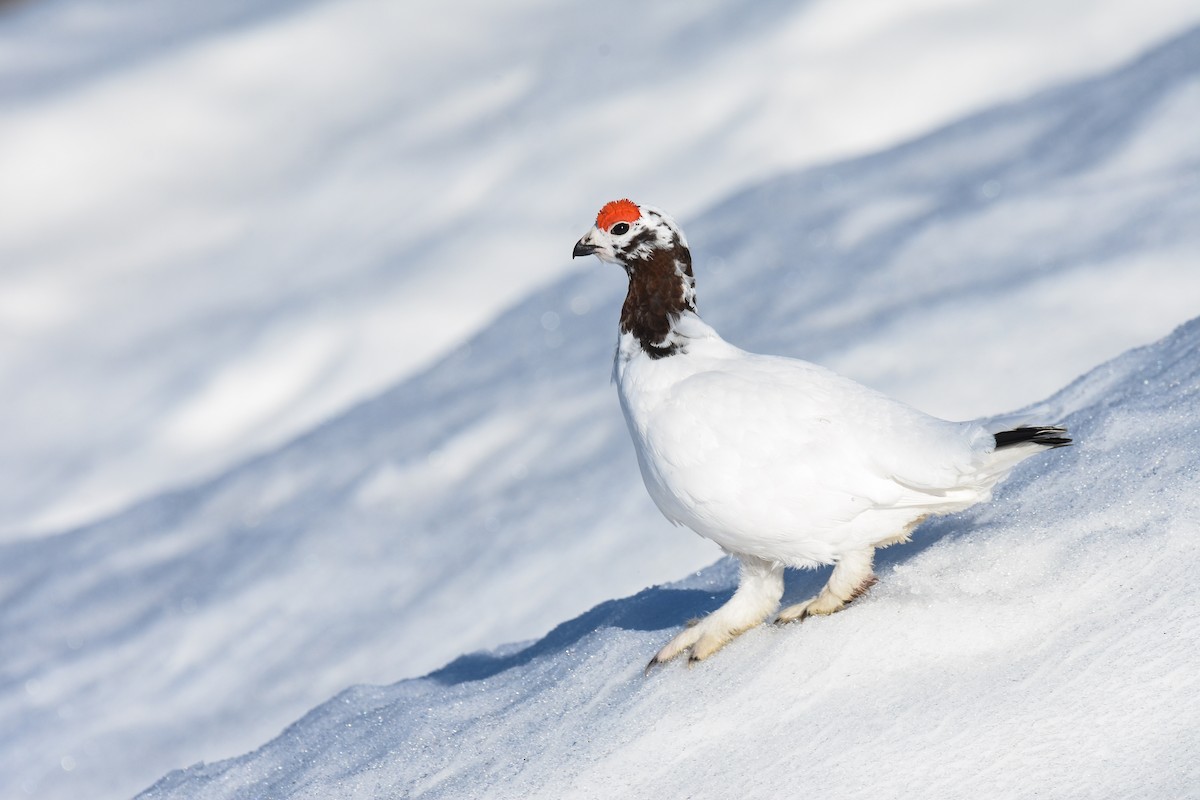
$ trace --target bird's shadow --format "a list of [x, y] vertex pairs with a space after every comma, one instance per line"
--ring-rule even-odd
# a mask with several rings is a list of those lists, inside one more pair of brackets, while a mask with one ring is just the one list
[[[604, 602], [577, 617], [560, 624], [540, 639], [514, 652], [476, 652], [461, 656], [425, 677], [443, 684], [450, 685], [485, 679], [548, 654], [563, 651], [602, 627], [636, 631], [657, 631], [679, 628], [691, 619], [711, 613], [730, 598], [736, 586], [736, 572], [729, 557], [709, 567], [700, 574], [713, 587], [704, 589], [663, 586], [651, 587], [629, 597]], [[892, 566], [911, 558], [944, 539], [955, 537], [971, 529], [959, 515], [930, 521], [922, 526], [912, 542], [877, 552], [876, 571], [884, 581]], [[782, 606], [798, 603], [815, 595], [828, 579], [829, 569], [818, 570], [786, 570]]]
[[539, 640], [516, 652], [508, 654], [480, 652], [463, 655], [426, 677], [444, 684], [455, 684], [487, 678], [512, 668], [526, 664], [543, 655], [565, 650], [586, 636], [602, 628], [615, 628], [640, 631], [654, 631], [683, 625], [688, 619], [710, 613], [729, 599], [734, 587], [712, 591], [656, 586], [629, 597], [604, 602], [577, 617], [557, 626]]

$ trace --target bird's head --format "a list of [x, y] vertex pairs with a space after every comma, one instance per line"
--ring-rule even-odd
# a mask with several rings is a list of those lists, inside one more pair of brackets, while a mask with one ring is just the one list
[[620, 264], [629, 276], [629, 289], [622, 310], [619, 330], [633, 335], [644, 352], [656, 359], [682, 351], [684, 338], [676, 329], [679, 319], [687, 313], [695, 314], [695, 283], [690, 252], [682, 232], [672, 218], [660, 210], [624, 199], [608, 203], [600, 210], [594, 226], [574, 245], [573, 256], [594, 255], [604, 261]]
[[608, 202], [599, 212], [594, 226], [574, 246], [573, 257], [594, 255], [603, 261], [620, 264], [630, 273], [640, 263], [650, 262], [662, 251], [687, 251], [687, 245], [682, 232], [674, 221], [665, 213], [652, 207], [639, 205], [627, 199]]

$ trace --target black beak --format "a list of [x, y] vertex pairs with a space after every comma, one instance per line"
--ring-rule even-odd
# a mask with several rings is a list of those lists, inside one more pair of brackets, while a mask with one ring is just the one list
[[582, 239], [574, 245], [572, 256], [573, 258], [592, 254], [597, 249], [595, 245], [585, 243]]

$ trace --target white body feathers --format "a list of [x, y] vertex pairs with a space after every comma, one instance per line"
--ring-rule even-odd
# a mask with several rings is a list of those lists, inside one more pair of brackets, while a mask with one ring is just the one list
[[996, 451], [994, 436], [979, 422], [956, 423], [937, 419], [814, 364], [798, 360], [747, 353], [726, 342], [696, 315], [685, 311], [675, 328], [683, 347], [670, 358], [650, 358], [630, 333], [621, 334], [613, 373], [646, 488], [666, 518], [686, 526], [728, 550], [795, 567], [834, 563], [845, 553], [896, 541], [913, 523], [930, 514], [950, 513], [989, 499], [993, 488], [1020, 460], [1045, 448], [1033, 444]]

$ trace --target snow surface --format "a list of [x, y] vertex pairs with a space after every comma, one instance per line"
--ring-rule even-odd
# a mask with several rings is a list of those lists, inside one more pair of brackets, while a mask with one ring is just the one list
[[877, 149], [964, 113], [1117, 63], [1200, 17], [1193, 0], [881, 0], [733, 3], [714, 0], [662, 7], [626, 0], [596, 7], [541, 0], [416, 3], [147, 0], [38, 0], [0, 9], [0, 335], [20, 346], [0, 348], [0, 534], [12, 539], [83, 523], [157, 491], [217, 473], [245, 456], [265, 451], [436, 360], [512, 304], [569, 269], [561, 244], [608, 198], [630, 193], [688, 217], [729, 192], [796, 165]]
[[[275, 740], [247, 756], [170, 774], [139, 798], [235, 798], [822, 797], [1153, 798], [1194, 796], [1200, 781], [1200, 673], [1194, 667], [1200, 639], [1200, 589], [1193, 577], [1200, 558], [1200, 322], [1197, 318], [1163, 341], [1103, 365], [1035, 409], [1037, 414], [1066, 421], [1079, 444], [1025, 463], [991, 504], [924, 526], [913, 544], [880, 552], [878, 586], [843, 613], [797, 625], [756, 628], [695, 669], [674, 662], [643, 678], [642, 665], [685, 619], [714, 609], [736, 585], [736, 570], [725, 560], [688, 579], [601, 604], [529, 645], [464, 656], [422, 679], [351, 688], [307, 714]], [[801, 600], [818, 590], [825, 574], [792, 573], [784, 602]]]
[[[386, 683], [431, 671], [462, 653], [537, 637], [597, 604], [704, 567], [718, 555], [687, 531], [671, 530], [644, 494], [608, 377], [623, 276], [616, 270], [580, 265], [522, 300], [434, 365], [265, 456], [244, 463], [208, 482], [150, 498], [102, 521], [0, 546], [0, 784], [34, 797], [127, 797], [172, 767], [245, 752], [350, 683]], [[1049, 393], [1086, 368], [1195, 314], [1200, 293], [1200, 33], [1193, 30], [1127, 66], [1010, 104], [861, 159], [777, 175], [692, 214], [681, 214], [698, 266], [700, 310], [727, 338], [749, 348], [815, 359], [947, 417], [1003, 412]], [[703, 572], [691, 582], [608, 603], [528, 649], [469, 657], [428, 680], [354, 691], [338, 700], [352, 714], [393, 694], [423, 705], [397, 711], [406, 720], [361, 749], [334, 755], [346, 740], [314, 732], [267, 749], [284, 760], [274, 772], [314, 796], [480, 773], [503, 775], [504, 759], [542, 741], [547, 758], [529, 779], [554, 771], [553, 756], [588, 744], [589, 730], [551, 742], [556, 730], [543, 720], [496, 711], [518, 701], [554, 707], [554, 677], [597, 663], [581, 719], [593, 721], [597, 748], [631, 742], [628, 752], [597, 759], [587, 780], [618, 782], [643, 773], [669, 785], [827, 753], [822, 779], [838, 775], [824, 730], [866, 738], [901, 709], [920, 734], [907, 737], [933, 752], [943, 741], [997, 743], [995, 753], [1020, 753], [1004, 738], [990, 701], [1009, 700], [1002, 710], [1064, 742], [1066, 727], [1096, 725], [1064, 709], [1060, 729], [1030, 715], [1073, 697], [1040, 695], [1037, 681], [1011, 682], [973, 611], [992, 613], [1003, 641], [1023, 642], [1027, 631], [1042, 632], [1062, 670], [1037, 666], [1051, 678], [1112, 690], [1101, 663], [1108, 636], [1086, 625], [1075, 635], [1031, 599], [1040, 591], [1073, 609], [1077, 565], [1058, 562], [1019, 513], [1027, 493], [1064, 490], [1064, 483], [1014, 483], [1012, 502], [923, 530], [918, 544], [884, 559], [885, 581], [870, 600], [846, 614], [790, 631], [759, 631], [701, 671], [671, 673], [680, 687], [736, 675], [747, 693], [764, 669], [742, 655], [769, 637], [815, 649], [824, 630], [824, 662], [803, 654], [770, 660], [791, 677], [788, 710], [816, 739], [780, 734], [738, 762], [685, 777], [683, 744], [699, 752], [748, 734], [740, 714], [712, 693], [706, 705], [635, 706], [670, 683], [629, 681], [681, 618], [711, 608], [733, 579], [726, 565]], [[1079, 583], [1124, 601], [1108, 620], [1187, 610], [1153, 601], [1131, 607], [1124, 588], [1189, 565], [1179, 543], [1148, 541], [1153, 560], [1130, 549], [1161, 530], [1124, 535], [1140, 521], [1135, 431], [1109, 430], [1109, 415], [1154, 398], [1120, 382], [1105, 399], [1068, 394], [1046, 413], [1071, 412], [1083, 444], [1022, 474], [1068, 475], [1077, 495], [1053, 527], [1069, 528], [1064, 546], [1115, 529], [1094, 575]], [[876, 726], [852, 727], [821, 704], [855, 705], [841, 648], [869, 645], [838, 624], [915, 606], [912, 639], [884, 663], [909, 670], [926, 694], [876, 708]], [[1140, 667], [1134, 697], [1145, 710], [1145, 739], [1191, 720], [1187, 675], [1175, 694], [1144, 703], [1140, 692], [1165, 689]], [[572, 208], [552, 237], [535, 223], [527, 236], [562, 266], [597, 205], [619, 188]], [[233, 769], [217, 782], [234, 791], [264, 774], [256, 758], [170, 778], [181, 792], [218, 792], [202, 775]], [[930, 659], [959, 676], [985, 667], [1011, 694], [986, 694], [982, 683], [963, 679], [979, 703], [924, 667]], [[974, 562], [948, 547], [1005, 552], [988, 531], [1023, 531], [1020, 557]], [[655, 717], [675, 709], [670, 751], [638, 750]], [[608, 705], [645, 725], [615, 729], [596, 719]], [[388, 757], [409, 732], [429, 743], [417, 756]], [[1119, 471], [1129, 502], [1099, 478], [1101, 466]], [[817, 575], [792, 576], [796, 599], [816, 585]], [[1184, 464], [1189, 439], [1159, 448]], [[135, 357], [129, 368], [157, 382], [163, 376]], [[1186, 529], [1185, 499], [1165, 529]], [[247, 303], [242, 321], [260, 319], [263, 306]], [[1160, 770], [1163, 780], [1184, 780], [1184, 768]], [[181, 327], [204, 335], [203, 314]], [[945, 762], [939, 779], [950, 785], [958, 772]], [[1059, 514], [1058, 495], [1036, 512]], [[804, 694], [796, 679], [823, 676]]]

